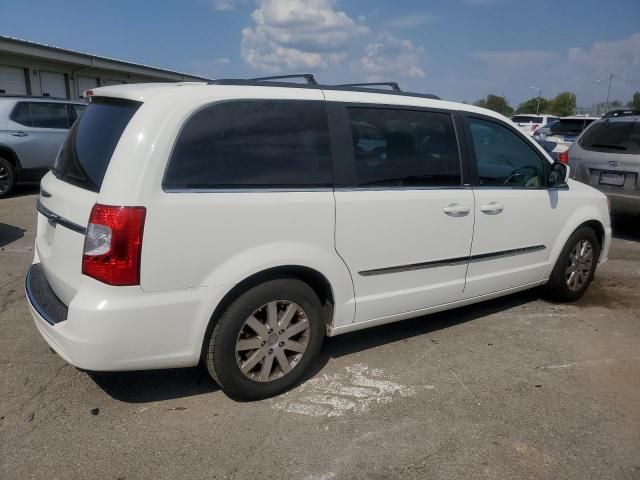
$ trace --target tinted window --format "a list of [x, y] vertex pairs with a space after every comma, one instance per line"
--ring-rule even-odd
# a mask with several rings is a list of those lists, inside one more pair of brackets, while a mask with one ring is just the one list
[[32, 102], [30, 104], [32, 123], [32, 127], [43, 128], [48, 128], [65, 129], [69, 128], [70, 124], [65, 104], [61, 103], [54, 103]]
[[76, 119], [80, 117], [86, 108], [86, 105], [70, 104], [68, 108], [72, 122], [73, 123]]
[[516, 123], [536, 123], [538, 124], [543, 123], [543, 117], [518, 115], [519, 116], [516, 116], [512, 117], [512, 121]]
[[460, 161], [454, 125], [450, 114], [420, 111], [354, 107], [347, 109], [350, 123], [356, 164], [356, 182], [359, 187], [376, 186], [404, 187], [439, 186], [455, 186], [461, 184]]
[[11, 120], [22, 125], [27, 126], [31, 126], [32, 124], [29, 103], [25, 102], [19, 102], [14, 109], [11, 116]]
[[613, 153], [630, 154], [640, 154], [640, 122], [612, 122], [606, 121], [596, 123], [589, 128], [581, 139], [580, 144], [582, 148], [589, 150]]
[[577, 135], [581, 133], [585, 128], [594, 121], [591, 119], [559, 119], [559, 120], [548, 126], [551, 135]]
[[327, 187], [333, 185], [327, 113], [323, 102], [309, 101], [237, 101], [211, 105], [193, 115], [184, 126], [178, 138], [167, 169], [163, 186], [167, 188], [254, 188]]
[[477, 119], [470, 119], [470, 128], [474, 145], [478, 180], [479, 184], [485, 186], [515, 186], [529, 188], [535, 188], [545, 186], [545, 180], [543, 159], [534, 151], [533, 146], [529, 146], [524, 139], [504, 126], [493, 122]]
[[139, 106], [138, 102], [119, 100], [100, 100], [96, 99], [88, 106], [80, 119], [75, 122], [63, 146], [53, 169], [54, 174], [59, 178], [83, 188], [98, 192], [114, 150], [124, 130]]

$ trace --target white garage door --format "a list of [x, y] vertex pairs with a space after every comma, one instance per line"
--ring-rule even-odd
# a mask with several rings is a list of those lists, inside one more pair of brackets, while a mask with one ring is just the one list
[[104, 83], [106, 85], [104, 86], [119, 85], [126, 84], [126, 82], [118, 80], [110, 79], [106, 79]]
[[27, 95], [26, 79], [25, 74], [25, 69], [21, 68], [0, 65], [0, 94]]
[[84, 98], [84, 91], [95, 88], [99, 85], [96, 77], [77, 76], [77, 89], [79, 98]]
[[44, 71], [40, 71], [40, 80], [43, 97], [44, 96], [63, 98], [67, 98], [67, 93], [65, 75], [61, 73], [48, 72]]

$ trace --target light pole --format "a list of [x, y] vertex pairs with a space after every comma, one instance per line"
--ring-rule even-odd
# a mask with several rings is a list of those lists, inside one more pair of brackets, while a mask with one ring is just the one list
[[534, 86], [530, 86], [531, 89], [538, 90], [538, 97], [537, 104], [536, 115], [538, 115], [539, 111], [540, 104], [541, 98], [542, 88], [536, 87]]
[[602, 82], [602, 79], [599, 79], [592, 82], [592, 95], [595, 105], [596, 110], [595, 113], [597, 116], [599, 113], [599, 108], [597, 98], [594, 94], [596, 86]]

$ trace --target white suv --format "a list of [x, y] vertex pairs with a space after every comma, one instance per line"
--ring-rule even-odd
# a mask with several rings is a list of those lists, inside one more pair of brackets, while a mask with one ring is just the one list
[[256, 399], [278, 394], [299, 381], [327, 337], [457, 307], [545, 284], [557, 300], [575, 300], [585, 293], [598, 263], [606, 260], [612, 234], [605, 195], [592, 188], [568, 179], [567, 166], [552, 162], [543, 150], [502, 116], [481, 108], [438, 100], [431, 96], [362, 88], [296, 84], [273, 81], [223, 80], [219, 82], [114, 86], [95, 89], [86, 112], [71, 130], [52, 171], [41, 182], [35, 259], [26, 279], [26, 295], [37, 327], [50, 346], [71, 364], [83, 369], [105, 371], [195, 366], [201, 361], [226, 393], [237, 399]]

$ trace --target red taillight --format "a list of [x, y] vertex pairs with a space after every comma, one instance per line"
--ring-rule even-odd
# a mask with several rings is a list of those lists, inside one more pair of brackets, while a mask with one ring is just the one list
[[531, 130], [533, 131], [537, 130], [540, 126], [540, 124], [532, 124], [531, 126]]
[[564, 151], [564, 152], [559, 153], [558, 158], [559, 162], [563, 163], [564, 164], [568, 164], [569, 162], [569, 158], [568, 151]]
[[145, 207], [110, 206], [95, 204], [91, 212], [84, 245], [82, 268], [82, 273], [107, 284], [116, 286], [139, 285], [140, 281], [140, 262], [143, 232], [146, 212]]
[[85, 98], [93, 96], [94, 94], [93, 90], [89, 89], [83, 92], [83, 97], [85, 97]]

